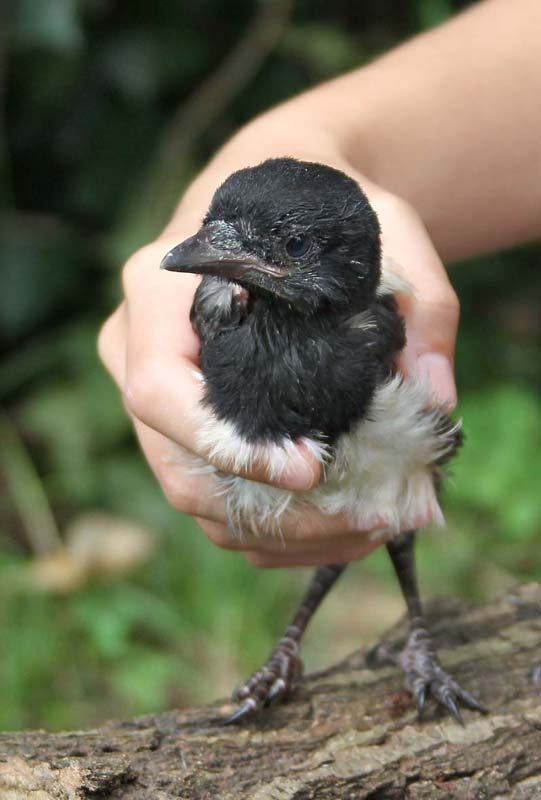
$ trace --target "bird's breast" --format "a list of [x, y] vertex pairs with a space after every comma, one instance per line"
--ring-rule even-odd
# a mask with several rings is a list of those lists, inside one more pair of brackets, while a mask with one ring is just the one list
[[[327, 514], [346, 514], [354, 526], [361, 530], [381, 529], [393, 533], [415, 526], [418, 519], [429, 516], [438, 524], [443, 524], [443, 517], [438, 503], [434, 479], [439, 464], [452, 454], [457, 446], [458, 426], [438, 410], [428, 410], [429, 399], [426, 385], [395, 376], [376, 390], [367, 416], [350, 431], [339, 435], [332, 450], [319, 437], [306, 437], [301, 440], [322, 464], [323, 481], [308, 493], [298, 494], [227, 474], [216, 473], [217, 490], [225, 494], [229, 526], [238, 536], [247, 530], [262, 535], [277, 534], [284, 514], [295, 514], [307, 503]], [[219, 461], [228, 472], [248, 471], [255, 462], [266, 465], [269, 479], [278, 479], [289, 462], [300, 456], [290, 437], [254, 442], [248, 441], [231, 422], [221, 420], [205, 412], [198, 421], [199, 446], [209, 459]]]
[[271, 318], [264, 320], [248, 317], [242, 325], [222, 329], [217, 335], [203, 343], [200, 359], [205, 381], [205, 402], [218, 419], [230, 422], [241, 436], [248, 441], [277, 441], [282, 439], [319, 438], [331, 446], [339, 435], [350, 430], [356, 422], [365, 416], [381, 370], [381, 364], [362, 341], [350, 341], [332, 330], [320, 330], [315, 322], [310, 326]]

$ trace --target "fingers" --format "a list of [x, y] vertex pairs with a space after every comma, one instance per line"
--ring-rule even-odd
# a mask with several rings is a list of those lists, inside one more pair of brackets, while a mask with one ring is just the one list
[[226, 549], [242, 551], [247, 560], [255, 566], [263, 568], [274, 568], [292, 566], [311, 566], [349, 561], [364, 557], [381, 545], [382, 541], [371, 538], [366, 532], [349, 533], [342, 536], [334, 536], [330, 539], [322, 538], [317, 541], [291, 541], [274, 537], [256, 538], [243, 536], [241, 541], [235, 541], [226, 527], [227, 526], [196, 517], [198, 524], [209, 539], [215, 544]]
[[190, 452], [208, 460], [221, 470], [298, 491], [308, 490], [320, 479], [320, 465], [309, 449], [303, 446], [293, 446], [283, 458], [284, 466], [280, 474], [271, 471], [271, 464], [262, 457], [253, 459], [249, 464], [230, 463], [218, 452], [205, 446], [200, 432], [216, 423], [210, 412], [201, 405], [204, 387], [198, 366], [199, 342], [191, 326], [189, 315], [198, 279], [190, 275], [174, 274], [157, 269], [164, 253], [178, 241], [178, 235], [173, 239], [163, 239], [142, 249], [130, 259], [124, 270], [124, 287], [126, 300], [104, 325], [99, 338], [100, 355], [122, 391], [126, 407], [134, 419]]
[[399, 298], [400, 306], [406, 322], [407, 344], [399, 360], [399, 366], [405, 374], [414, 374], [428, 379], [434, 401], [451, 409], [456, 405], [456, 388], [454, 378], [454, 353], [459, 317], [459, 303], [443, 265], [420, 218], [413, 208], [403, 201], [369, 186], [368, 190], [379, 217], [382, 231], [382, 243], [385, 256], [391, 257], [413, 289], [413, 298]]
[[[353, 560], [363, 557], [386, 541], [387, 535], [382, 532], [383, 522], [379, 532], [357, 530], [344, 515], [329, 516], [321, 513], [314, 508], [307, 507], [300, 513], [287, 513], [281, 521], [279, 533], [257, 536], [243, 531], [240, 535], [233, 534], [224, 523], [197, 517], [196, 521], [206, 535], [214, 544], [227, 549], [243, 551], [249, 561], [257, 566], [305, 566]], [[409, 527], [421, 527], [431, 522], [428, 512], [414, 521]]]
[[333, 563], [346, 563], [364, 558], [380, 546], [383, 541], [374, 541], [359, 535], [357, 541], [343, 542], [331, 542], [310, 550], [306, 549], [297, 553], [291, 553], [287, 551], [283, 553], [273, 553], [257, 551], [247, 551], [243, 554], [251, 564], [259, 568], [315, 567]]
[[225, 500], [219, 492], [219, 486], [215, 476], [198, 470], [193, 455], [160, 434], [136, 420], [133, 421], [140, 445], [150, 466], [157, 478], [164, 494], [170, 505], [177, 510], [189, 515], [203, 517], [208, 520], [223, 523], [226, 517]]
[[[166, 498], [173, 507], [185, 513], [203, 516], [210, 520], [216, 520], [223, 523], [225, 516], [225, 507], [223, 499], [219, 494], [216, 480], [210, 475], [195, 471], [194, 456], [169, 439], [132, 416], [132, 421], [141, 447], [151, 468], [158, 480]], [[123, 303], [109, 318], [103, 326], [98, 339], [98, 349], [103, 362], [118, 384], [122, 386], [125, 382], [126, 362], [125, 355], [126, 317], [126, 309]]]

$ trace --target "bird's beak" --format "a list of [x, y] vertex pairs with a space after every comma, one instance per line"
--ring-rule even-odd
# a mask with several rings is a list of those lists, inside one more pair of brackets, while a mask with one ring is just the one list
[[210, 239], [211, 231], [203, 226], [198, 233], [186, 240], [169, 251], [162, 260], [160, 268], [170, 271], [208, 275], [213, 275], [232, 280], [250, 280], [250, 276], [263, 275], [274, 278], [282, 278], [287, 274], [286, 270], [270, 264], [254, 255], [235, 250], [229, 251], [216, 247]]

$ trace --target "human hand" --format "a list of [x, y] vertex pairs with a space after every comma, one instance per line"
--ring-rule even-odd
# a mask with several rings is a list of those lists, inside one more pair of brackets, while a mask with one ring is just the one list
[[[248, 534], [235, 541], [225, 524], [225, 503], [218, 493], [214, 476], [192, 472], [194, 453], [204, 458], [208, 454], [198, 451], [195, 411], [200, 416], [201, 382], [198, 377], [199, 342], [189, 322], [189, 312], [198, 278], [157, 270], [165, 251], [196, 231], [181, 214], [164, 236], [136, 253], [124, 267], [124, 301], [104, 325], [98, 342], [101, 356], [122, 392], [142, 448], [169, 502], [176, 508], [195, 517], [206, 535], [218, 546], [243, 552], [250, 562], [260, 567], [279, 567], [344, 562], [362, 558], [382, 543], [382, 538], [374, 539], [369, 532], [355, 530], [344, 516], [327, 516], [312, 508], [283, 519], [282, 539], [258, 538]], [[400, 367], [406, 374], [420, 373], [428, 376], [435, 400], [453, 406], [456, 398], [452, 362], [459, 306], [442, 265], [417, 214], [409, 205], [366, 181], [362, 176], [353, 175], [362, 184], [381, 220], [385, 256], [392, 258], [414, 289], [413, 296], [400, 298], [408, 332], [408, 344], [401, 356]], [[307, 490], [319, 480], [319, 466], [311, 453], [299, 446], [296, 457], [275, 484], [297, 491]], [[269, 482], [265, 464], [256, 464], [246, 478]], [[419, 527], [430, 522], [428, 515], [418, 520]]]

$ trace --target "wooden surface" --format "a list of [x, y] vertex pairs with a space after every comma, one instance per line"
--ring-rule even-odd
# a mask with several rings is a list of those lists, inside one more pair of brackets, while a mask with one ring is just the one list
[[125, 722], [112, 722], [100, 729], [57, 734], [29, 732], [0, 735], [0, 800], [78, 800], [82, 798], [116, 798], [124, 800], [215, 800], [317, 800], [460, 798], [514, 798], [541, 798], [541, 690], [532, 678], [532, 668], [541, 662], [541, 586], [529, 584], [488, 605], [467, 609], [452, 600], [435, 607], [430, 617], [442, 663], [491, 710], [487, 717], [464, 710], [465, 728], [429, 704], [425, 720], [419, 723], [398, 671], [392, 667], [373, 671], [365, 667], [365, 653], [360, 651], [325, 673], [309, 676], [288, 705], [267, 710], [263, 717], [243, 727], [219, 727], [214, 721], [228, 710], [228, 704], [182, 710]]

